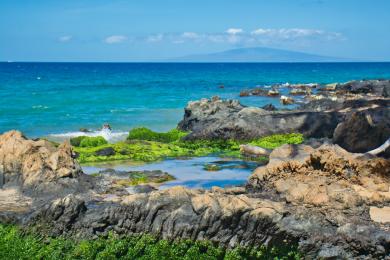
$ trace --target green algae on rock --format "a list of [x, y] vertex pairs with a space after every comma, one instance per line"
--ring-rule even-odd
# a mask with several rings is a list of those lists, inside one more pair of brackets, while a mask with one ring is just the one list
[[138, 127], [140, 128], [135, 128], [130, 131], [128, 136], [127, 139], [130, 140], [138, 140], [155, 141], [159, 142], [168, 143], [180, 140], [180, 139], [188, 134], [187, 132], [181, 131], [177, 129], [173, 129], [169, 131], [164, 133], [158, 132], [156, 132], [144, 127]]
[[[174, 129], [164, 133], [158, 133], [146, 128], [137, 128], [130, 131], [128, 140], [111, 144], [104, 144], [96, 146], [86, 146], [82, 144], [86, 139], [82, 139], [79, 146], [73, 147], [79, 155], [78, 159], [80, 163], [109, 161], [118, 160], [129, 160], [149, 162], [160, 160], [167, 158], [188, 157], [206, 156], [212, 154], [217, 154], [221, 156], [235, 157], [240, 158], [239, 144], [248, 143], [269, 149], [273, 149], [284, 144], [298, 144], [303, 142], [303, 136], [297, 133], [287, 134], [279, 134], [248, 141], [247, 142], [234, 140], [191, 140], [187, 141], [182, 139], [187, 133]], [[98, 152], [111, 147], [111, 152], [109, 156], [102, 155]], [[265, 157], [255, 159], [263, 161]]]
[[0, 224], [0, 259], [7, 259], [11, 260], [18, 259], [152, 259], [253, 259], [300, 259], [301, 256], [294, 246], [287, 246], [284, 248], [268, 248], [264, 246], [252, 247], [238, 247], [231, 249], [216, 246], [211, 241], [198, 241], [184, 240], [170, 241], [163, 239], [159, 239], [151, 235], [119, 236], [111, 233], [106, 237], [99, 237], [93, 240], [81, 240], [77, 241], [73, 239], [60, 237], [56, 238], [44, 237], [30, 231], [21, 230], [16, 226], [6, 225]]

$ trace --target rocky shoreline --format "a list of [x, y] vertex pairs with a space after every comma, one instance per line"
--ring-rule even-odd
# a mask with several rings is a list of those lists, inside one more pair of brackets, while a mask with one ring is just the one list
[[185, 110], [184, 118], [179, 124], [180, 129], [192, 132], [183, 139], [235, 139], [246, 140], [271, 134], [299, 132], [307, 138], [304, 145], [284, 145], [270, 152], [268, 164], [257, 168], [248, 180], [245, 187], [219, 188], [192, 190], [179, 187], [130, 195], [109, 179], [90, 176], [83, 173], [70, 146], [66, 143], [58, 147], [44, 140], [29, 140], [16, 130], [0, 135], [0, 171], [3, 183], [0, 193], [0, 222], [17, 224], [51, 236], [64, 236], [92, 239], [113, 232], [122, 235], [149, 233], [165, 239], [177, 239], [208, 240], [227, 247], [260, 245], [274, 246], [297, 245], [306, 259], [325, 258], [341, 258], [374, 259], [390, 257], [390, 170], [389, 149], [376, 155], [366, 153], [384, 143], [390, 136], [390, 101], [387, 93], [389, 86], [380, 81], [369, 81], [357, 86], [353, 84], [334, 89], [326, 90], [329, 96], [337, 95], [337, 99], [327, 97], [311, 101], [292, 111], [268, 111], [263, 109], [243, 106], [236, 101], [224, 101], [217, 98], [189, 103]]

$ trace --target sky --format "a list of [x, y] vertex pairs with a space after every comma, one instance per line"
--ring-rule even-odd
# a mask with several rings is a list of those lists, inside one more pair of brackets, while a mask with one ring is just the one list
[[236, 48], [251, 47], [267, 47], [298, 51], [334, 57], [373, 61], [390, 61], [390, 0], [201, 0], [29, 0], [0, 0], [0, 60], [5, 61], [155, 61], [195, 54], [212, 53]]

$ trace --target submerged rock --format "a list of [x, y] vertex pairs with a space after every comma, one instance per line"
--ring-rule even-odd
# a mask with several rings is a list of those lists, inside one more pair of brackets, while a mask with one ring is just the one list
[[123, 186], [137, 185], [139, 183], [161, 183], [175, 179], [174, 177], [166, 172], [159, 170], [154, 170], [132, 171], [121, 171], [113, 169], [106, 169], [98, 172], [99, 175], [107, 176], [111, 177], [114, 181], [116, 183]]

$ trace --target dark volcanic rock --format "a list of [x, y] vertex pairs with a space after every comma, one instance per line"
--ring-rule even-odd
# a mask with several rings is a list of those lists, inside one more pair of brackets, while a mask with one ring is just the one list
[[304, 103], [298, 108], [301, 110], [317, 111], [334, 110], [339, 110], [347, 108], [357, 109], [356, 108], [375, 106], [386, 107], [390, 106], [390, 99], [370, 99], [364, 98], [348, 99], [341, 97], [334, 100], [325, 97], [325, 98], [317, 100], [312, 100], [306, 103]]
[[367, 152], [378, 147], [386, 141], [390, 136], [390, 106], [389, 108], [375, 109], [370, 109], [362, 111], [357, 111], [347, 115], [345, 120], [338, 125], [334, 132], [333, 141], [349, 151], [362, 153], [363, 152]]
[[115, 150], [111, 147], [106, 147], [108, 148], [104, 148], [99, 150], [95, 152], [95, 155], [100, 156], [111, 156], [116, 154]]
[[370, 94], [378, 96], [389, 97], [390, 97], [390, 80], [362, 80], [358, 81], [352, 81], [336, 85], [336, 91], [342, 91], [357, 94]]
[[133, 186], [126, 189], [131, 193], [149, 193], [153, 191], [154, 191], [158, 190], [154, 187], [150, 185], [137, 185]]
[[265, 105], [262, 107], [261, 108], [267, 111], [275, 111], [278, 109], [272, 104], [269, 104]]
[[340, 120], [339, 112], [288, 111], [279, 111], [275, 112], [253, 107], [243, 107], [238, 101], [226, 100], [214, 100], [201, 99], [203, 100], [195, 102], [190, 102], [186, 108], [184, 118], [179, 124], [180, 129], [192, 132], [185, 138], [190, 139], [251, 139], [273, 134], [298, 132], [310, 137], [332, 137], [334, 130]]

